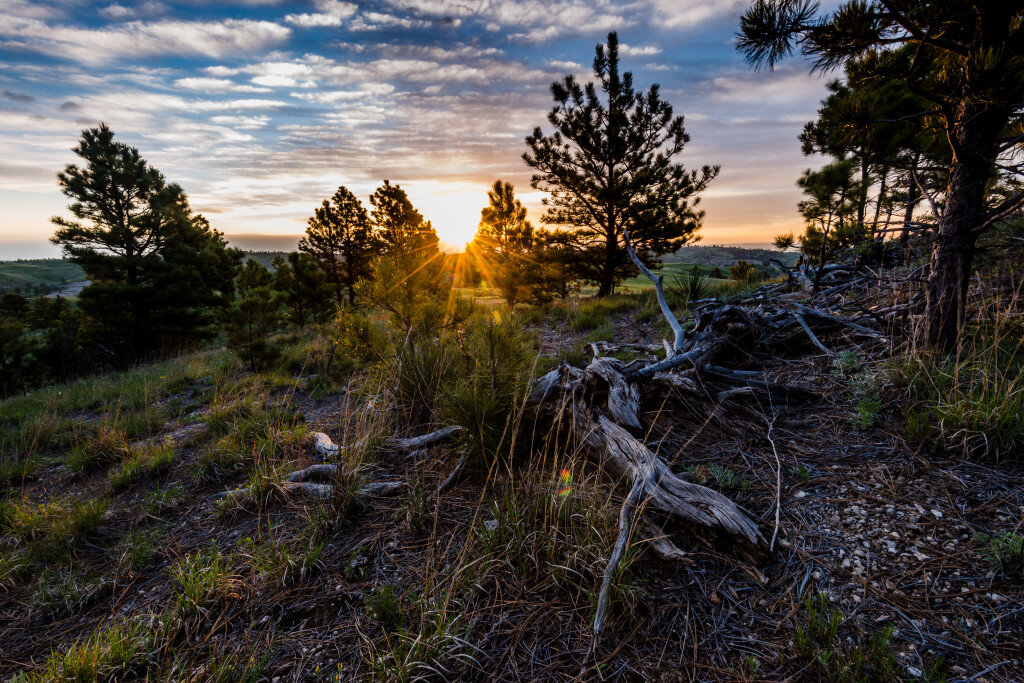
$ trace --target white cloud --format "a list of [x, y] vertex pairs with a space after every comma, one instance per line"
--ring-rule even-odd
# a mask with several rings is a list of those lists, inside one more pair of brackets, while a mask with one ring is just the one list
[[663, 51], [659, 48], [654, 46], [632, 46], [625, 43], [620, 43], [619, 47], [620, 55], [625, 56], [651, 56], [659, 54]]
[[334, 26], [339, 26], [347, 19], [353, 16], [358, 9], [356, 5], [351, 3], [337, 0], [318, 0], [316, 6], [319, 11], [315, 13], [291, 14], [285, 16], [285, 21], [304, 28]]
[[175, 80], [174, 84], [180, 88], [208, 93], [220, 93], [237, 92], [260, 93], [270, 92], [270, 88], [236, 83], [228, 79], [204, 77], [189, 77]]
[[98, 11], [103, 16], [109, 19], [120, 20], [132, 17], [135, 15], [134, 11], [131, 9], [122, 5], [117, 4], [113, 4]]
[[332, 103], [371, 99], [375, 97], [390, 95], [394, 90], [394, 86], [386, 83], [375, 84], [368, 83], [355, 90], [343, 90], [329, 91], [319, 90], [312, 92], [298, 92], [292, 93], [293, 97], [306, 101], [320, 103]]
[[162, 54], [218, 57], [255, 51], [282, 42], [291, 34], [288, 28], [266, 21], [231, 19], [216, 21], [185, 21], [131, 22], [98, 29], [51, 25], [40, 19], [0, 14], [0, 36], [11, 39], [3, 43], [6, 47], [41, 53], [62, 58], [67, 57], [86, 64], [102, 64], [118, 58]]
[[251, 116], [231, 115], [218, 115], [210, 117], [210, 122], [215, 124], [231, 126], [238, 129], [249, 130], [254, 130], [266, 127], [270, 122], [270, 117], [266, 115]]
[[585, 34], [623, 28], [633, 25], [635, 21], [626, 17], [620, 10], [621, 6], [609, 0], [594, 0], [587, 2], [580, 0], [388, 0], [395, 8], [421, 15], [456, 22], [472, 17], [482, 21], [489, 32], [506, 29], [517, 29], [509, 36], [513, 40], [536, 42], [543, 42], [565, 34]]
[[749, 4], [748, 0], [648, 0], [647, 4], [654, 14], [658, 24], [665, 28], [691, 28], [716, 16], [734, 14], [737, 18], [744, 7]]

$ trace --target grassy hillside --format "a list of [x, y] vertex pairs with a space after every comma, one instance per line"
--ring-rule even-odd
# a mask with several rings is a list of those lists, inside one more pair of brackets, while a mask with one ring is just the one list
[[674, 254], [663, 257], [664, 263], [686, 262], [709, 266], [727, 267], [735, 264], [737, 260], [745, 260], [752, 263], [761, 263], [765, 265], [770, 265], [770, 259], [777, 259], [789, 266], [793, 265], [799, 257], [799, 253], [793, 252], [781, 253], [777, 250], [715, 245], [694, 245], [683, 247]]
[[0, 261], [0, 291], [16, 291], [29, 294], [47, 293], [69, 283], [85, 280], [84, 273], [78, 265], [62, 259], [37, 259], [33, 260]]
[[[657, 555], [648, 542], [663, 529], [637, 527], [613, 582], [609, 628], [596, 644], [590, 630], [626, 489], [550, 419], [478, 393], [516, 367], [537, 375], [564, 363], [585, 367], [594, 342], [616, 342], [618, 362], [647, 359], [668, 331], [649, 292], [602, 300], [576, 299], [514, 315], [476, 315], [457, 340], [398, 356], [404, 339], [384, 324], [285, 335], [281, 361], [263, 373], [246, 372], [234, 356], [216, 349], [0, 400], [0, 678], [24, 671], [26, 680], [567, 680], [585, 672], [635, 671], [635, 680], [675, 680], [681, 661], [711, 680], [939, 680], [1003, 663], [1006, 680], [1019, 680], [1018, 637], [1024, 593], [1016, 581], [1019, 546], [1020, 472], [951, 461], [932, 469], [900, 437], [903, 410], [884, 407], [877, 394], [902, 372], [849, 347], [833, 360], [796, 341], [799, 362], [785, 360], [765, 368], [766, 378], [829, 395], [806, 408], [784, 408], [734, 396], [682, 394], [692, 373], [645, 405], [643, 435], [680, 475], [735, 500], [771, 533], [777, 501], [783, 501], [775, 552], [746, 556], [725, 538], [672, 520], [661, 521], [684, 550], [672, 558]], [[323, 459], [310, 444], [318, 431], [342, 447], [328, 457], [330, 496], [302, 495], [286, 475]], [[460, 438], [409, 453], [391, 445], [451, 423], [476, 425]], [[954, 618], [976, 624], [1003, 619], [1000, 629], [949, 628]], [[942, 638], [942, 650], [918, 648], [920, 633]], [[485, 385], [472, 382], [465, 367], [484, 368]], [[979, 491], [986, 497], [966, 512], [959, 503]]]

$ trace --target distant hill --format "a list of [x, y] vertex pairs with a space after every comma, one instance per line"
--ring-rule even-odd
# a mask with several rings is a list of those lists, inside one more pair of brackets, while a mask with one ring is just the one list
[[84, 272], [78, 265], [62, 259], [34, 259], [30, 260], [0, 261], [0, 292], [16, 292], [29, 296], [49, 293], [62, 288], [71, 283], [85, 280]]
[[770, 259], [777, 259], [788, 266], [792, 266], [797, 260], [800, 254], [793, 252], [780, 254], [779, 250], [719, 245], [695, 245], [683, 247], [673, 254], [664, 256], [662, 260], [665, 264], [681, 262], [710, 266], [726, 267], [733, 265], [740, 259], [754, 264], [773, 265]]
[[273, 270], [272, 262], [279, 256], [286, 257], [289, 252], [285, 251], [255, 251], [249, 250], [244, 253], [246, 258], [260, 263], [268, 269]]

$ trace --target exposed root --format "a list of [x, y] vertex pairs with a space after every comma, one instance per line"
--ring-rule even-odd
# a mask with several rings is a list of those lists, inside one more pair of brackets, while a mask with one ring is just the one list
[[338, 466], [334, 464], [316, 464], [301, 470], [295, 471], [286, 476], [286, 481], [291, 482], [301, 482], [313, 479], [332, 478], [338, 473]]
[[603, 628], [608, 608], [610, 588], [616, 572], [623, 556], [635, 508], [643, 492], [644, 487], [638, 479], [627, 496], [620, 510], [618, 525], [618, 534], [605, 570], [603, 579], [599, 594], [593, 626], [593, 630], [595, 637], [599, 636]]
[[435, 493], [435, 496], [439, 496], [457, 480], [468, 461], [468, 455], [463, 455], [450, 474], [438, 487]]
[[655, 553], [662, 559], [667, 561], [684, 562], [688, 563], [692, 562], [692, 558], [686, 553], [675, 545], [661, 528], [652, 522], [648, 521], [645, 526], [648, 533], [648, 537], [644, 539]]
[[409, 452], [424, 448], [444, 441], [457, 434], [464, 431], [464, 427], [457, 425], [452, 425], [418, 437], [403, 439], [393, 439], [388, 442], [388, 447], [398, 451], [402, 451]]
[[[307, 481], [286, 481], [276, 486], [277, 490], [287, 496], [304, 496], [319, 500], [330, 500], [334, 494], [334, 485]], [[391, 495], [405, 487], [407, 483], [400, 481], [385, 481], [383, 482], [373, 482], [360, 489], [356, 494], [358, 498]], [[244, 500], [252, 494], [251, 488], [239, 488], [218, 493], [208, 498], [213, 502], [219, 502], [225, 500]]]
[[[329, 499], [333, 494], [333, 483], [316, 483], [310, 480], [333, 480], [342, 472], [339, 465], [332, 463], [320, 463], [289, 473], [277, 489], [285, 495], [303, 495], [317, 499]], [[421, 436], [407, 439], [391, 439], [386, 446], [396, 451], [407, 451], [411, 455], [424, 452], [425, 447], [439, 443], [464, 430], [464, 428], [456, 425], [447, 427]], [[373, 482], [365, 486], [357, 493], [358, 497], [389, 495], [404, 487], [405, 482]], [[312, 436], [314, 450], [324, 458], [336, 456], [340, 449], [326, 433], [316, 431]], [[229, 499], [235, 500], [247, 497], [252, 493], [248, 487], [221, 492], [212, 496], [209, 500], [218, 501]], [[465, 465], [465, 457], [439, 489], [438, 494], [453, 483]]]

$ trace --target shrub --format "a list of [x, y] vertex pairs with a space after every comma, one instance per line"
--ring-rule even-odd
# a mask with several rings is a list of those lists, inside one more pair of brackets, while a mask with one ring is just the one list
[[30, 545], [34, 553], [44, 557], [55, 558], [66, 555], [77, 543], [97, 530], [108, 508], [108, 500], [100, 498], [81, 500], [70, 498], [57, 498], [37, 504], [26, 501], [18, 503], [8, 503], [0, 517], [0, 521], [19, 541]]
[[239, 542], [239, 548], [242, 556], [248, 559], [252, 573], [267, 585], [290, 585], [299, 582], [311, 573], [319, 562], [324, 546], [322, 541], [311, 540], [298, 543], [296, 548], [273, 536], [266, 539], [257, 540], [248, 535]]
[[203, 612], [212, 605], [227, 597], [232, 578], [230, 574], [226, 559], [221, 553], [218, 547], [214, 545], [205, 551], [201, 550], [183, 557], [169, 569], [170, 576], [176, 581], [174, 600], [174, 605], [180, 615], [184, 617]]
[[35, 581], [32, 587], [31, 604], [33, 609], [50, 618], [57, 618], [75, 613], [93, 604], [103, 597], [109, 595], [112, 589], [112, 583], [109, 578], [85, 572], [72, 570], [51, 569], [42, 573]]
[[454, 379], [445, 386], [442, 397], [441, 412], [450, 423], [462, 425], [467, 429], [467, 444], [473, 457], [482, 459], [492, 457], [504, 443], [508, 443], [516, 425], [517, 410], [526, 390], [534, 357], [531, 340], [514, 317], [501, 315], [497, 310], [489, 314], [479, 314], [471, 320], [454, 359]]
[[[807, 597], [803, 604], [803, 608], [796, 618], [794, 642], [799, 655], [807, 660], [819, 679], [834, 681], [886, 681], [897, 680], [901, 669], [890, 644], [893, 628], [892, 624], [879, 632], [868, 635], [861, 633], [855, 638], [839, 639], [839, 632], [844, 623], [844, 614], [830, 607], [828, 596], [820, 591]], [[925, 680], [931, 680], [934, 673], [934, 666], [926, 676]]]
[[151, 640], [151, 633], [137, 620], [123, 624], [108, 625], [83, 642], [74, 645], [63, 652], [53, 651], [47, 660], [45, 669], [37, 674], [18, 674], [13, 680], [26, 683], [50, 681], [91, 681], [122, 680], [129, 677], [134, 665], [140, 661], [146, 653]]
[[396, 387], [399, 397], [410, 404], [432, 408], [441, 387], [451, 382], [456, 374], [453, 355], [448, 336], [436, 340], [426, 340], [411, 343], [400, 351], [395, 365]]
[[96, 470], [121, 460], [128, 453], [128, 445], [124, 432], [119, 427], [114, 420], [103, 420], [92, 430], [88, 430], [73, 447], [67, 459], [67, 464], [70, 469], [77, 472], [84, 472]]

